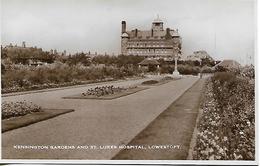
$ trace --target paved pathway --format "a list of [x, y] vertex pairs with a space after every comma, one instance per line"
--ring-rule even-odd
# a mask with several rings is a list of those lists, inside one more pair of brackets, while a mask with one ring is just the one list
[[200, 79], [200, 80], [186, 92], [167, 109], [163, 112], [151, 123], [131, 141], [128, 145], [144, 145], [146, 149], [140, 149], [122, 150], [112, 159], [119, 160], [125, 159], [130, 160], [186, 160], [188, 155], [190, 143], [194, 129], [199, 108], [200, 98], [203, 91], [204, 84], [206, 79]]
[[[90, 86], [47, 92], [20, 95], [18, 96], [3, 97], [2, 101], [15, 101], [24, 100], [31, 101], [46, 108], [64, 108], [75, 109], [75, 112], [66, 114], [22, 128], [18, 129], [2, 134], [2, 158], [6, 159], [10, 158], [15, 159], [110, 159], [119, 152], [119, 149], [107, 150], [85, 150], [42, 150], [38, 149], [36, 150], [30, 149], [24, 150], [12, 148], [15, 145], [44, 145], [48, 146], [53, 145], [112, 145], [127, 144], [152, 121], [175, 100], [196, 82], [197, 77], [188, 77], [183, 79], [171, 82], [142, 91], [127, 96], [112, 100], [102, 100], [62, 99], [62, 97], [79, 93], [91, 87]], [[144, 80], [132, 80], [113, 84], [117, 86], [123, 86], [141, 83]], [[108, 85], [111, 83], [105, 83]]]

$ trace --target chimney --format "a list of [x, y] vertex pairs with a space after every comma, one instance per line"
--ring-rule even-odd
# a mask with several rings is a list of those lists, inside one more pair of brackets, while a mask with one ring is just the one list
[[124, 21], [122, 21], [122, 34], [126, 32], [126, 22]]
[[135, 37], [139, 36], [138, 35], [138, 29], [135, 29]]
[[168, 28], [167, 27], [166, 32], [165, 38], [167, 39], [171, 39], [172, 37], [170, 33], [170, 28]]
[[22, 47], [25, 48], [26, 46], [25, 41], [22, 42]]

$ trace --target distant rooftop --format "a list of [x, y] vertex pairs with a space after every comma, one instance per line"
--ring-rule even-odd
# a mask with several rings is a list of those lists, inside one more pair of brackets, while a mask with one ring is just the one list
[[157, 60], [153, 59], [147, 59], [149, 58], [145, 59], [141, 62], [137, 64], [141, 65], [159, 65], [160, 64]]
[[233, 60], [223, 60], [223, 61], [219, 63], [214, 67], [221, 66], [227, 68], [239, 68], [241, 66], [237, 61]]

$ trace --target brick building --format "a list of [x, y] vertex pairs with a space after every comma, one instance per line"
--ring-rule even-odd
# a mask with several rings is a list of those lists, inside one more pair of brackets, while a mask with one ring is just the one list
[[143, 56], [147, 58], [156, 58], [154, 59], [165, 58], [163, 59], [171, 58], [178, 53], [181, 53], [181, 38], [177, 30], [166, 28], [166, 31], [163, 27], [163, 21], [157, 17], [152, 23], [152, 25], [151, 30], [142, 30], [136, 29], [129, 31], [126, 30], [126, 22], [122, 21], [121, 45], [121, 54], [126, 55], [136, 55]]

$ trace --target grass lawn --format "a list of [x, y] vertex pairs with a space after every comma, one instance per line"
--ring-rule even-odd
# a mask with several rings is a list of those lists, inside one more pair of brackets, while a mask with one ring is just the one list
[[2, 120], [2, 133], [15, 129], [22, 127], [24, 127], [32, 124], [58, 116], [67, 113], [75, 111], [71, 109], [43, 109], [42, 111], [29, 114], [23, 116], [15, 117], [8, 119], [6, 119]]
[[145, 81], [140, 84], [143, 86], [157, 86], [165, 84], [172, 81], [179, 80], [177, 79], [173, 78], [171, 79], [167, 79], [155, 80], [151, 80]]

